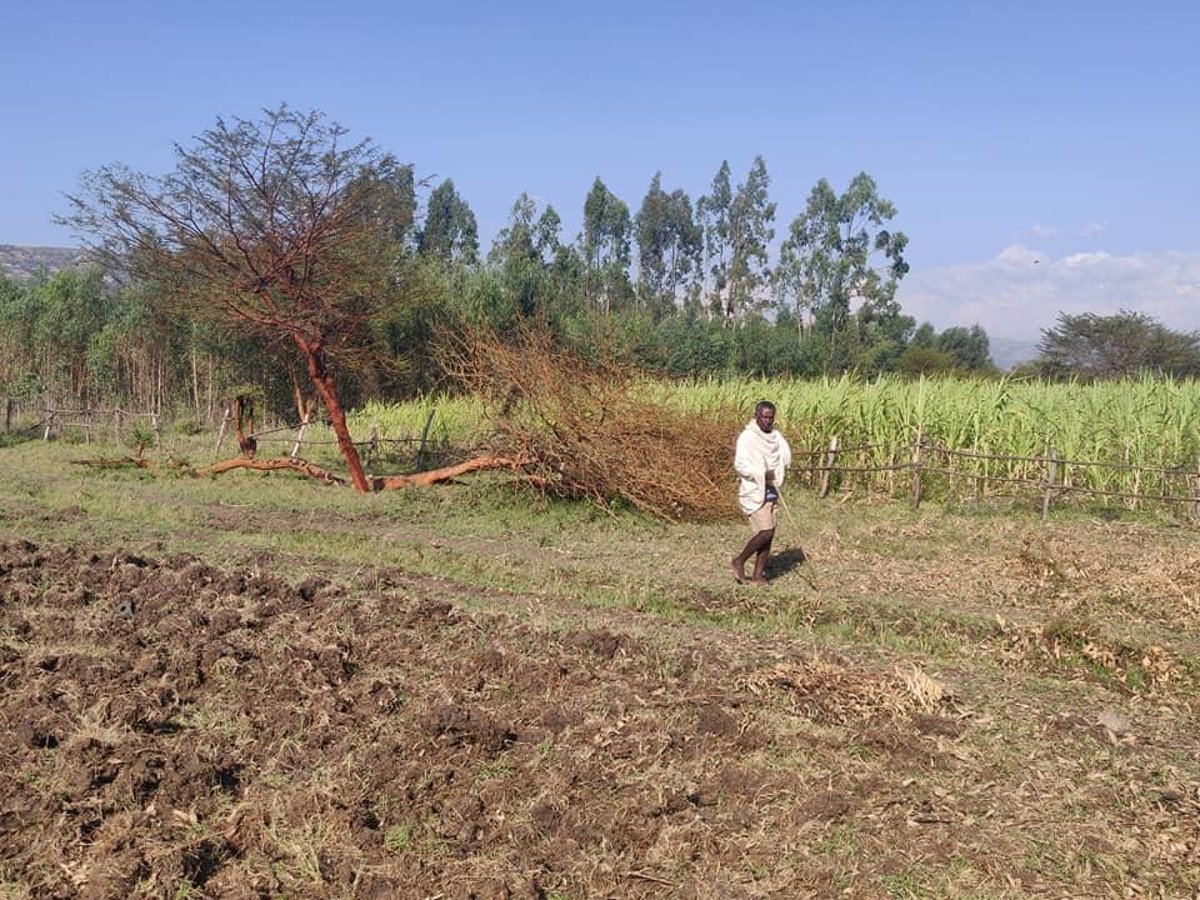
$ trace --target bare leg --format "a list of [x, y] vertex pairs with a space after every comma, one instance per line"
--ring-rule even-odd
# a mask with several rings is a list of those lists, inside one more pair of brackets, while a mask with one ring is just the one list
[[765, 542], [756, 552], [754, 571], [751, 583], [757, 585], [764, 585], [768, 583], [765, 574], [774, 535], [774, 530], [759, 533], [767, 536]]
[[750, 538], [742, 552], [731, 560], [731, 567], [735, 577], [740, 584], [745, 582], [744, 566], [751, 556], [756, 556], [753, 579], [754, 583], [764, 583], [763, 573], [765, 572], [766, 562], [774, 535], [774, 529], [757, 532]]

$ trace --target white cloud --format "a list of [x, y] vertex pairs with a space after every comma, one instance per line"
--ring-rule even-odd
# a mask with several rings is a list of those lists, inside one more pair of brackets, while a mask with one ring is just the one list
[[1060, 229], [1055, 226], [1036, 223], [1030, 227], [1030, 232], [1033, 236], [1041, 238], [1057, 238], [1060, 234]]
[[954, 325], [981, 324], [992, 337], [1036, 340], [1043, 329], [1053, 325], [1060, 313], [1112, 315], [1123, 309], [1143, 313], [1176, 330], [1193, 331], [1200, 322], [1200, 252], [1166, 251], [1119, 256], [1103, 252], [1076, 253], [1055, 260], [1043, 252], [1018, 245], [1009, 246], [987, 262], [911, 272], [900, 284], [897, 297], [905, 312], [940, 329]]
[[1096, 237], [1103, 233], [1107, 230], [1107, 222], [1101, 221], [1094, 221], [1086, 223], [1082, 228], [1081, 233], [1083, 237]]
[[1010, 269], [1018, 270], [1030, 265], [1039, 264], [1041, 255], [1038, 251], [1019, 245], [1010, 245], [1002, 250], [994, 260], [994, 264]]

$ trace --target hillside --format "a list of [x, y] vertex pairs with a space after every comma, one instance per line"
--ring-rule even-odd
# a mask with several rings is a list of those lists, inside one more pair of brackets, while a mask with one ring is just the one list
[[1026, 340], [998, 337], [990, 337], [990, 354], [994, 363], [1002, 370], [1007, 370], [1020, 363], [1028, 362], [1038, 357], [1038, 342], [1034, 340]]
[[0, 243], [0, 271], [5, 276], [20, 281], [29, 280], [42, 270], [51, 272], [83, 262], [87, 255], [86, 251], [79, 248], [63, 247], [47, 247], [4, 245]]

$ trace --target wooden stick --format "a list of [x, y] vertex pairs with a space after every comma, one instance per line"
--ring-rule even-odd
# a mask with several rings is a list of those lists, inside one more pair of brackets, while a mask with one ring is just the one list
[[825, 498], [829, 492], [832, 469], [835, 464], [838, 450], [838, 437], [836, 434], [831, 437], [826, 457], [825, 468], [821, 475], [819, 492], [818, 497]]
[[912, 505], [914, 509], [918, 509], [921, 501], [921, 471], [923, 442], [922, 437], [922, 429], [919, 425], [917, 431], [912, 463], [913, 473], [913, 486]]
[[1056, 485], [1058, 461], [1056, 448], [1050, 444], [1047, 455], [1047, 476], [1042, 508], [1042, 516], [1043, 522], [1047, 519], [1051, 502]]

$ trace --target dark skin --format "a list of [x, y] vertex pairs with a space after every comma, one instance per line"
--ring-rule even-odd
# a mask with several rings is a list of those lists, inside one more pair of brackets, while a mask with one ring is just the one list
[[[756, 532], [747, 543], [742, 551], [731, 560], [731, 568], [738, 583], [745, 583], [745, 565], [752, 555], [755, 559], [753, 573], [749, 584], [762, 586], [768, 584], [765, 574], [775, 530], [771, 529]], [[759, 428], [765, 433], [770, 433], [774, 427], [775, 411], [772, 407], [763, 407], [755, 411], [755, 420]]]
[[774, 535], [774, 529], [758, 531], [750, 539], [741, 553], [730, 562], [735, 577], [739, 583], [745, 583], [745, 565], [751, 556], [755, 557], [754, 569], [750, 584], [760, 586], [769, 583], [765, 577], [765, 572]]

